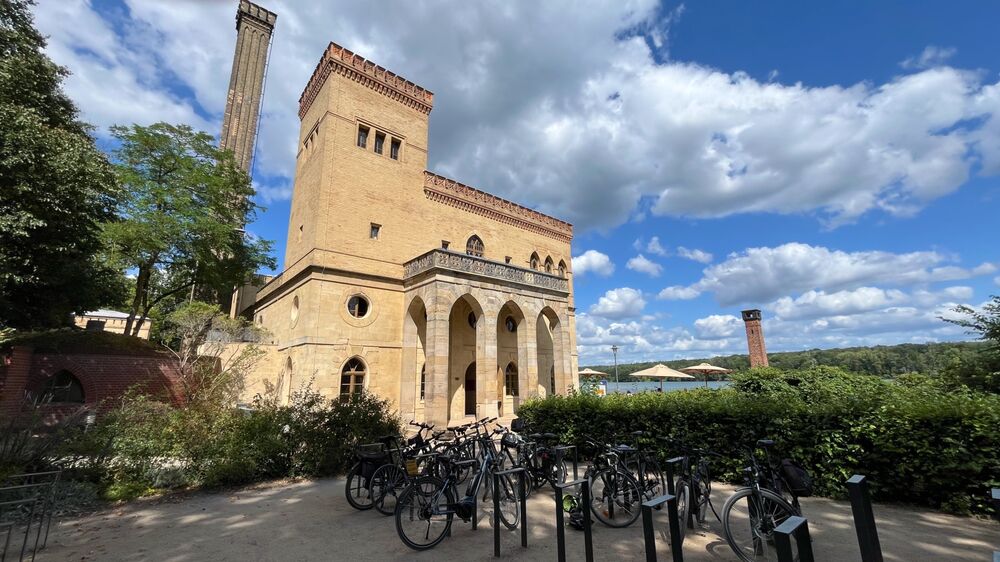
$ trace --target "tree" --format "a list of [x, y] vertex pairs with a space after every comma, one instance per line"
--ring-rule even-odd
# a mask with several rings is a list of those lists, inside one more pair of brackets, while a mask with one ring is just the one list
[[275, 267], [274, 259], [270, 257], [271, 243], [248, 236], [242, 227], [254, 217], [257, 207], [250, 199], [254, 192], [246, 174], [234, 164], [231, 153], [218, 149], [210, 135], [192, 130], [189, 126], [159, 123], [149, 126], [112, 127], [112, 132], [121, 145], [115, 152], [117, 178], [126, 190], [118, 208], [119, 220], [106, 224], [105, 235], [112, 263], [135, 273], [135, 291], [125, 331], [136, 335], [152, 309], [165, 300], [185, 292], [219, 303], [228, 303], [234, 288], [249, 281], [260, 267]]
[[179, 381], [186, 405], [214, 408], [234, 405], [242, 394], [246, 377], [265, 353], [254, 343], [262, 338], [264, 332], [242, 318], [228, 318], [217, 306], [197, 301], [182, 305], [166, 317], [164, 332], [166, 347], [175, 355], [181, 377]]
[[987, 347], [972, 358], [963, 358], [955, 362], [947, 371], [948, 376], [960, 383], [973, 388], [995, 392], [1000, 392], [1000, 296], [995, 295], [978, 311], [962, 304], [954, 308], [954, 312], [960, 314], [961, 318], [943, 318], [948, 322], [964, 327], [972, 334], [977, 334], [980, 339], [987, 342]]
[[101, 307], [122, 290], [123, 276], [97, 259], [101, 248], [101, 223], [111, 220], [118, 191], [111, 166], [88, 133], [90, 127], [78, 120], [75, 105], [60, 89], [67, 72], [44, 55], [45, 40], [33, 25], [29, 0], [0, 0], [0, 325], [22, 329], [53, 327], [70, 323], [70, 313]]

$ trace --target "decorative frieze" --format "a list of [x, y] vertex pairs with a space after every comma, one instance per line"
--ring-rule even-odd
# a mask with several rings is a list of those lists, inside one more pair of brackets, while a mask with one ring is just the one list
[[338, 73], [424, 114], [429, 114], [433, 106], [433, 92], [405, 79], [335, 43], [331, 42], [317, 66], [299, 101], [300, 105], [299, 114], [300, 120], [306, 114], [326, 80], [332, 72]]
[[477, 214], [539, 234], [565, 242], [570, 242], [573, 235], [573, 228], [571, 224], [552, 217], [445, 177], [426, 171], [424, 177], [424, 193], [429, 199]]
[[417, 275], [435, 269], [440, 269], [476, 275], [499, 281], [515, 283], [531, 287], [567, 293], [569, 292], [568, 279], [538, 271], [518, 267], [474, 256], [452, 252], [440, 249], [435, 249], [409, 261], [404, 264], [404, 279], [408, 280]]

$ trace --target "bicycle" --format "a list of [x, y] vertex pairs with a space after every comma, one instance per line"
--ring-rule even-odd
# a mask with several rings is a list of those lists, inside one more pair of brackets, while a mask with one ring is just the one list
[[[439, 454], [438, 459], [445, 475], [443, 479], [433, 475], [426, 475], [415, 479], [398, 497], [395, 514], [395, 522], [398, 535], [404, 544], [415, 550], [427, 550], [439, 544], [448, 534], [455, 514], [467, 522], [477, 516], [475, 512], [476, 498], [485, 479], [498, 469], [491, 444], [492, 435], [502, 433], [497, 430], [480, 434], [481, 460], [456, 460]], [[499, 518], [504, 525], [510, 529], [516, 528], [520, 515], [514, 481], [508, 474], [500, 477], [501, 490], [493, 490], [498, 496], [500, 507]], [[461, 500], [456, 500], [459, 471], [464, 466], [470, 467], [478, 462], [478, 467]]]
[[347, 474], [345, 485], [345, 495], [348, 502], [353, 508], [360, 510], [368, 510], [374, 506], [374, 499], [371, 493], [371, 479], [377, 469], [387, 464], [391, 463], [390, 446], [398, 437], [391, 435], [382, 437], [379, 443], [362, 444], [355, 446], [355, 455], [356, 461]]
[[[779, 469], [780, 463], [773, 463], [771, 447], [775, 444], [772, 440], [759, 440], [756, 445], [765, 451], [764, 467], [759, 464], [755, 450], [748, 450], [749, 465], [744, 470], [746, 485], [736, 490], [726, 502], [722, 511], [723, 529], [727, 542], [740, 559], [748, 562], [777, 561], [777, 554], [773, 544], [774, 530], [790, 517], [802, 515], [797, 495], [786, 485]], [[785, 496], [791, 496], [790, 502]]]
[[[609, 444], [601, 444], [591, 438], [586, 439], [588, 445], [602, 451], [595, 456], [593, 462], [587, 469], [584, 476], [588, 481], [590, 487], [591, 501], [590, 509], [596, 518], [607, 526], [620, 528], [629, 526], [637, 520], [640, 514], [643, 495], [642, 487], [621, 460], [621, 455], [633, 453], [636, 449], [623, 445], [613, 446]], [[579, 505], [579, 497], [567, 503]], [[569, 512], [574, 508], [570, 505]]]
[[[679, 472], [674, 489], [677, 500], [678, 515], [680, 523], [680, 541], [684, 540], [687, 528], [694, 529], [696, 524], [704, 524], [709, 507], [715, 516], [721, 523], [721, 518], [711, 502], [711, 475], [709, 469], [708, 456], [722, 457], [718, 453], [698, 448], [682, 447], [683, 455]], [[671, 442], [668, 438], [659, 437], [660, 441]], [[695, 458], [692, 463], [692, 454]]]
[[[405, 447], [399, 446], [389, 451], [393, 461], [380, 467], [373, 473], [370, 482], [370, 491], [375, 510], [386, 516], [394, 515], [398, 493], [409, 483], [412, 478], [426, 473], [431, 465], [427, 462], [421, 462], [432, 449], [434, 443], [442, 436], [444, 432], [432, 433], [434, 425], [410, 421], [409, 425], [419, 428], [417, 434], [408, 440]], [[431, 433], [431, 437], [425, 437], [424, 432]]]
[[635, 445], [623, 460], [623, 467], [629, 470], [638, 482], [643, 499], [648, 500], [658, 497], [666, 493], [665, 477], [656, 458], [654, 452], [642, 446], [642, 439], [650, 435], [644, 431], [636, 431], [631, 434], [635, 440]]

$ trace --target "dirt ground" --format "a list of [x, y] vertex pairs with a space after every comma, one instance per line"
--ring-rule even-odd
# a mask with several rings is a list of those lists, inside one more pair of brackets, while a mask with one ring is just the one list
[[[344, 499], [342, 478], [273, 483], [222, 493], [203, 493], [157, 500], [144, 500], [77, 519], [67, 519], [54, 524], [48, 547], [39, 553], [38, 561], [79, 561], [219, 561], [422, 560], [491, 560], [493, 553], [492, 507], [481, 507], [478, 531], [456, 518], [451, 536], [430, 552], [410, 551], [397, 537], [393, 518], [380, 516], [376, 511], [357, 512]], [[908, 507], [876, 505], [875, 510], [885, 561], [990, 561], [993, 550], [1000, 550], [1000, 526], [994, 522], [955, 517]], [[808, 519], [817, 561], [860, 561], [849, 503], [817, 498], [803, 499], [803, 511]], [[502, 527], [502, 559], [550, 561], [556, 559], [555, 505], [551, 494], [535, 494], [528, 501], [528, 548], [520, 547], [519, 531], [511, 532]], [[644, 560], [641, 520], [628, 529], [611, 529], [594, 522], [595, 560]], [[684, 559], [690, 561], [726, 561], [736, 559], [721, 535], [721, 524], [710, 517], [710, 523], [684, 540]], [[666, 511], [654, 512], [659, 560], [670, 560]], [[583, 534], [567, 528], [568, 560], [583, 560]], [[732, 489], [721, 485], [713, 491], [713, 501], [719, 509]]]

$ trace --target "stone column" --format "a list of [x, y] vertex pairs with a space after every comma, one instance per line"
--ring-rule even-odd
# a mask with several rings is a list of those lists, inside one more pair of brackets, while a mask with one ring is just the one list
[[425, 420], [443, 429], [447, 425], [449, 418], [449, 322], [450, 311], [446, 308], [442, 309], [435, 304], [428, 310], [426, 343], [427, 391], [425, 399]]
[[497, 317], [499, 313], [499, 309], [485, 308], [477, 325], [476, 363], [477, 367], [477, 415], [479, 419], [486, 417], [496, 417], [498, 413], [498, 400], [503, 400], [499, 393], [497, 375], [498, 364]]
[[519, 370], [519, 403], [531, 397], [538, 395], [538, 384], [539, 380], [537, 340], [537, 328], [538, 316], [537, 311], [524, 308], [526, 316], [518, 330], [518, 358], [523, 364]]
[[414, 418], [416, 401], [416, 387], [418, 375], [417, 369], [418, 341], [417, 327], [408, 308], [404, 317], [400, 378], [399, 407], [400, 415], [404, 422]]

